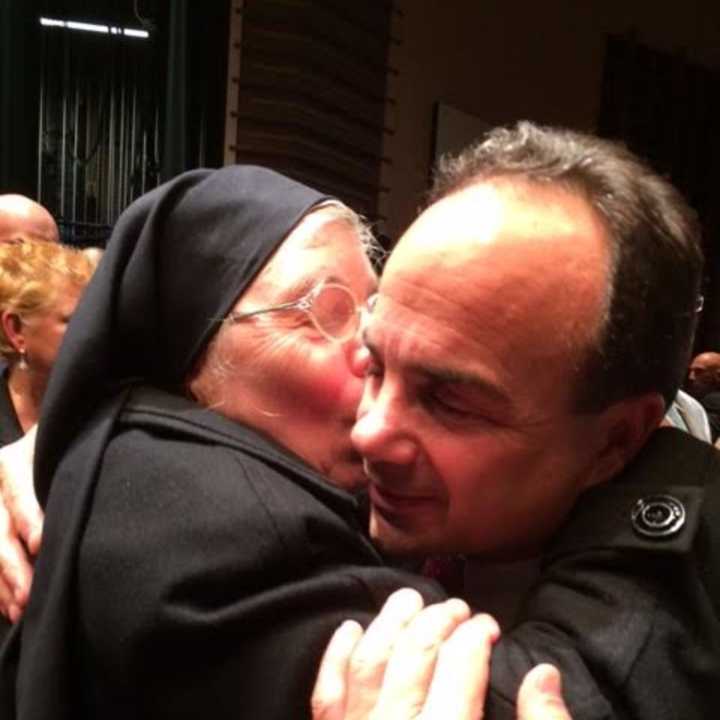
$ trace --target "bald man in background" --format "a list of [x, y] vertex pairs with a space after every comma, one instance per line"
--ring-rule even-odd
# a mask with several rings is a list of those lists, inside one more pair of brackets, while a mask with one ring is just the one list
[[695, 356], [691, 362], [686, 383], [688, 392], [698, 400], [705, 410], [708, 417], [713, 443], [720, 448], [720, 352], [707, 351]]
[[26, 239], [59, 242], [59, 232], [57, 224], [51, 214], [40, 204], [22, 195], [16, 194], [2, 194], [0, 198], [0, 242], [12, 241]]

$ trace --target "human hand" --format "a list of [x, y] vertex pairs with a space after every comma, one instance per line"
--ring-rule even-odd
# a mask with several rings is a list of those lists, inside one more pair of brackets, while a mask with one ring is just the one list
[[[423, 601], [415, 590], [405, 589], [392, 594], [379, 614], [364, 633], [358, 622], [348, 621], [337, 630], [326, 649], [312, 698], [313, 720], [476, 720], [482, 717], [488, 682], [491, 647], [501, 634], [493, 618], [487, 615], [470, 616], [469, 608], [462, 601], [452, 600], [423, 609]], [[517, 704], [518, 720], [572, 720], [562, 700], [559, 671], [546, 663], [533, 668], [525, 677], [519, 691]]]
[[21, 439], [0, 449], [0, 611], [14, 622], [18, 620], [27, 601], [33, 573], [31, 557], [38, 553], [42, 532], [43, 515], [34, 494], [32, 466], [36, 431], [36, 425]]
[[464, 602], [454, 599], [424, 608], [420, 595], [413, 590], [403, 589], [391, 595], [380, 613], [365, 632], [353, 621], [345, 622], [333, 636], [324, 656], [313, 695], [312, 704], [314, 720], [386, 720], [434, 719], [469, 720], [481, 717], [487, 683], [490, 648], [499, 635], [499, 627], [489, 615], [480, 615], [470, 618], [470, 610]]

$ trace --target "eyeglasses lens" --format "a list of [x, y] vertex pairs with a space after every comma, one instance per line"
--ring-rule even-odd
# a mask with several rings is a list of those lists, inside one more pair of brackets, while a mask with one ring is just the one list
[[357, 330], [359, 318], [354, 297], [348, 290], [338, 285], [326, 285], [321, 288], [313, 300], [311, 312], [319, 328], [327, 335], [335, 339], [346, 340], [353, 336]]

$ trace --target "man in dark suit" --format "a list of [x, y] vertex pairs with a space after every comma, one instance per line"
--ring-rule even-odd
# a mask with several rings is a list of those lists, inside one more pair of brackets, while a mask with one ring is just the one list
[[703, 352], [694, 357], [689, 368], [687, 380], [688, 391], [701, 403], [707, 413], [712, 436], [712, 441], [716, 444], [720, 433], [720, 353], [714, 352]]
[[512, 704], [522, 672], [545, 660], [562, 669], [570, 713], [576, 718], [709, 718], [720, 705], [720, 583], [717, 570], [720, 541], [719, 463], [715, 449], [677, 430], [658, 427], [686, 374], [697, 318], [702, 262], [696, 217], [674, 188], [622, 147], [585, 135], [522, 123], [511, 129], [499, 129], [440, 169], [429, 206], [402, 237], [387, 263], [364, 337], [371, 357], [353, 439], [366, 461], [371, 505], [370, 530], [373, 540], [389, 554], [458, 553], [472, 555], [476, 605], [487, 610], [497, 591], [512, 587], [498, 609], [504, 633], [493, 654], [490, 699], [485, 718], [512, 717]]

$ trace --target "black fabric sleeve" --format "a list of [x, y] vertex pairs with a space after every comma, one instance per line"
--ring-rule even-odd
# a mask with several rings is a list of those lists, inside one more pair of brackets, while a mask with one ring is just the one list
[[520, 624], [505, 634], [494, 650], [492, 662], [492, 686], [485, 718], [514, 720], [514, 701], [522, 676], [540, 661], [554, 663], [562, 672], [564, 692], [573, 720], [651, 720], [677, 718], [700, 720], [711, 716], [719, 701], [720, 661], [717, 622], [705, 599], [693, 565], [670, 556], [617, 551], [588, 552], [561, 558], [548, 567], [528, 597]]
[[[512, 704], [523, 675], [538, 662], [554, 662], [562, 672], [564, 691], [573, 720], [705, 720], [716, 715], [720, 702], [720, 578], [716, 553], [720, 539], [720, 456], [711, 446], [675, 429], [659, 429], [620, 478], [585, 492], [545, 553], [540, 578], [527, 595], [517, 626], [506, 632], [493, 653], [490, 701], [486, 719], [514, 719]], [[659, 495], [669, 495], [685, 509], [684, 523], [674, 535], [649, 537], [636, 531], [632, 510], [640, 499]]]
[[701, 402], [707, 414], [710, 427], [713, 444], [720, 436], [720, 392], [714, 392], [716, 393], [711, 393], [702, 398]]
[[382, 566], [367, 541], [308, 493], [262, 463], [225, 448], [202, 448], [181, 442], [146, 440], [137, 430], [115, 439], [108, 448], [82, 545], [79, 566], [78, 647], [85, 715], [106, 718], [210, 717], [214, 718], [301, 718], [309, 715], [309, 699], [322, 652], [333, 630], [348, 616], [365, 623], [378, 611], [388, 592], [411, 583], [424, 591], [428, 600], [441, 599], [433, 584]]

